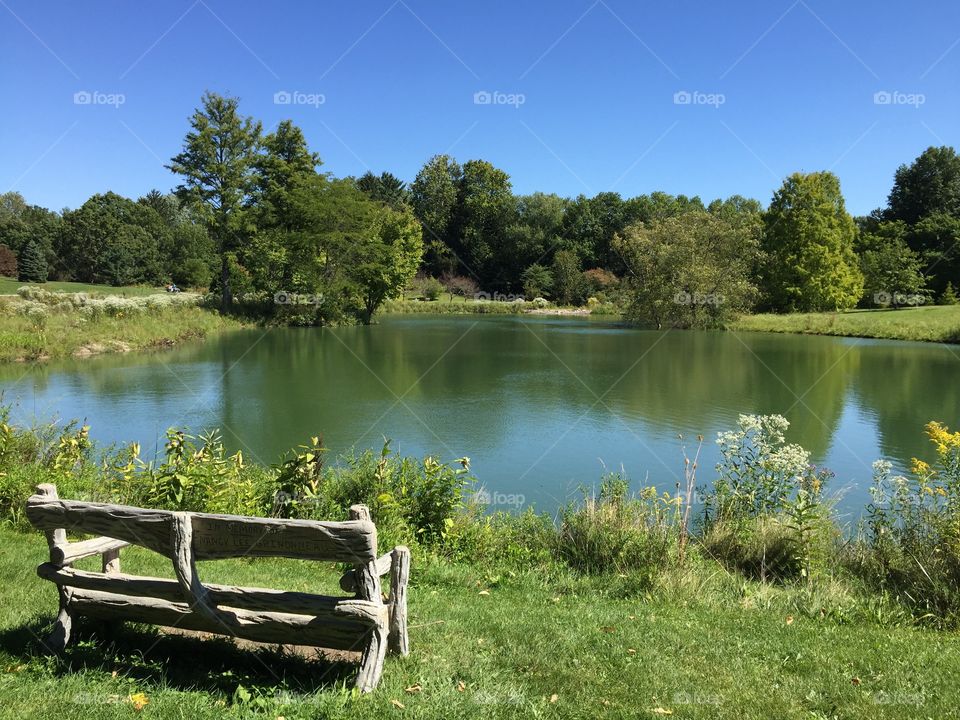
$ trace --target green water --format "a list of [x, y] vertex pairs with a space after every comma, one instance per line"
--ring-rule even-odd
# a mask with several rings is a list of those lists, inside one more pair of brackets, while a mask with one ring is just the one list
[[249, 330], [163, 353], [126, 355], [0, 370], [0, 387], [19, 421], [85, 418], [95, 438], [105, 442], [139, 441], [148, 455], [161, 446], [166, 427], [220, 428], [228, 445], [263, 463], [274, 463], [285, 450], [319, 433], [331, 449], [381, 447], [386, 436], [401, 453], [432, 453], [448, 460], [469, 455], [477, 477], [503, 509], [532, 504], [549, 512], [578, 494], [578, 487], [595, 483], [605, 469], [625, 469], [635, 482], [647, 481], [672, 491], [682, 469], [679, 433], [692, 449], [699, 433], [705, 437], [700, 476], [706, 482], [716, 461], [715, 433], [733, 427], [738, 413], [782, 413], [792, 421], [789, 438], [811, 450], [815, 460], [836, 472], [832, 488], [841, 494], [840, 507], [853, 516], [866, 501], [872, 460], [885, 456], [901, 467], [913, 457], [930, 455], [921, 428], [932, 418], [960, 426], [960, 389], [955, 381], [960, 367], [960, 347], [943, 345], [787, 335], [635, 330], [596, 320], [505, 316], [388, 317], [372, 328]]

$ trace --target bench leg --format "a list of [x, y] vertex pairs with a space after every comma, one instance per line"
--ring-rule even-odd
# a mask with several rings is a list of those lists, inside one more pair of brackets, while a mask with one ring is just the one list
[[58, 653], [62, 652], [70, 642], [73, 628], [74, 613], [70, 607], [72, 592], [69, 588], [58, 586], [59, 602], [59, 610], [53, 630], [48, 639], [47, 643], [51, 651]]
[[361, 693], [371, 692], [378, 684], [382, 672], [387, 645], [388, 628], [386, 618], [371, 630], [369, 643], [363, 651], [359, 673], [356, 682], [356, 686]]
[[389, 606], [389, 632], [388, 643], [390, 652], [405, 656], [409, 654], [409, 643], [407, 627], [407, 587], [409, 579], [410, 561], [410, 550], [404, 546], [399, 546], [392, 551], [391, 568], [391, 580]]

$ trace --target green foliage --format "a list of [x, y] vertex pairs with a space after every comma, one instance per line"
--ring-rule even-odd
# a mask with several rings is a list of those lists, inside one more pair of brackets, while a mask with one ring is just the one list
[[536, 263], [525, 269], [521, 277], [523, 285], [523, 290], [525, 297], [531, 300], [538, 297], [549, 297], [553, 286], [553, 275], [549, 268]]
[[18, 280], [25, 282], [45, 283], [47, 280], [48, 270], [46, 261], [37, 244], [31, 240], [27, 244], [23, 250], [19, 259], [18, 266]]
[[575, 252], [568, 250], [561, 250], [555, 254], [553, 263], [550, 273], [553, 281], [552, 286], [552, 296], [558, 303], [568, 305], [581, 305], [586, 299], [587, 285], [582, 273], [580, 261]]
[[866, 304], [899, 306], [923, 304], [926, 298], [926, 279], [923, 273], [923, 265], [918, 254], [910, 249], [905, 239], [907, 229], [901, 221], [881, 223], [874, 231], [864, 234], [860, 241], [865, 248], [861, 255], [861, 263], [864, 279], [864, 299]]
[[958, 304], [958, 299], [952, 283], [948, 282], [938, 301], [938, 304], [943, 305], [954, 305]]
[[185, 136], [182, 151], [171, 159], [168, 169], [184, 178], [176, 191], [179, 198], [204, 221], [221, 257], [220, 288], [223, 309], [229, 309], [232, 303], [228, 255], [241, 246], [245, 231], [243, 220], [244, 205], [255, 191], [257, 154], [261, 141], [261, 123], [238, 113], [238, 99], [206, 92], [201, 99], [201, 105], [190, 118], [191, 130]]
[[418, 173], [410, 188], [411, 203], [415, 214], [423, 227], [424, 239], [426, 247], [425, 262], [426, 269], [433, 274], [451, 273], [458, 264], [452, 253], [454, 222], [457, 213], [458, 193], [463, 171], [460, 165], [448, 155], [436, 155], [428, 160]]
[[650, 586], [656, 578], [676, 557], [678, 531], [671, 500], [659, 496], [654, 487], [645, 487], [635, 496], [628, 496], [628, 482], [622, 475], [610, 474], [602, 480], [598, 497], [585, 492], [582, 504], [568, 506], [562, 510], [556, 542], [557, 556], [577, 571], [589, 573], [631, 573], [642, 588]]
[[634, 321], [656, 326], [703, 327], [717, 326], [750, 309], [757, 292], [750, 275], [758, 254], [759, 219], [756, 214], [731, 219], [719, 213], [694, 210], [682, 214], [631, 226], [615, 237], [613, 246], [627, 267], [628, 301], [627, 317]]
[[765, 217], [765, 230], [763, 246], [768, 258], [763, 270], [763, 287], [769, 307], [781, 312], [833, 310], [853, 307], [862, 296], [863, 280], [853, 248], [857, 228], [846, 210], [838, 178], [831, 172], [795, 173], [787, 178], [775, 194]]
[[936, 624], [953, 625], [960, 619], [960, 456], [960, 432], [951, 432], [942, 423], [932, 422], [926, 426], [926, 433], [935, 448], [935, 460], [931, 463], [914, 458], [910, 476], [892, 475], [891, 463], [881, 460], [874, 463], [874, 476], [871, 490], [872, 502], [867, 510], [866, 535], [855, 558], [856, 568], [874, 585], [899, 597], [925, 619]]
[[404, 182], [389, 172], [382, 172], [378, 177], [369, 171], [356, 180], [356, 187], [375, 201], [387, 205], [396, 210], [402, 210], [409, 202], [409, 193]]
[[960, 157], [952, 147], [928, 147], [911, 165], [900, 165], [895, 174], [894, 185], [889, 195], [887, 210], [882, 214], [888, 219], [913, 224], [938, 213], [960, 217]]

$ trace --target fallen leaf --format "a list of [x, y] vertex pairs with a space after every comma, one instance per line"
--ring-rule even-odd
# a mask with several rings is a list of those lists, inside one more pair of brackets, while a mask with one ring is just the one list
[[603, 626], [600, 628], [601, 632], [608, 633], [615, 633], [616, 631], [615, 627], [611, 626]]
[[672, 715], [674, 711], [660, 707], [649, 710], [651, 713], [659, 715]]
[[561, 599], [559, 596], [558, 597], [554, 597], [552, 600], [552, 602], [557, 603], [559, 603]]
[[405, 705], [398, 700], [396, 699], [391, 699], [391, 704], [398, 708], [399, 709], [405, 709]]
[[861, 683], [861, 681], [859, 677], [854, 677], [851, 679], [851, 683], [855, 686], [859, 686]]
[[551, 703], [555, 703], [557, 702], [559, 698], [558, 694], [555, 693], [550, 696], [549, 702]]
[[635, 619], [635, 615], [629, 615], [628, 618], [632, 620]]
[[466, 691], [466, 684], [462, 681], [458, 681], [456, 690], [461, 693]]
[[787, 617], [786, 615], [785, 622], [787, 626], [792, 625], [794, 621], [794, 617], [792, 615], [788, 615]]
[[627, 651], [627, 653], [632, 655], [635, 654], [636, 654], [636, 650], [632, 648], [628, 648]]
[[142, 710], [149, 702], [147, 697], [143, 692], [130, 695], [128, 699], [137, 713]]
[[486, 596], [490, 595], [490, 592], [487, 590], [483, 590], [479, 592], [479, 595]]
[[422, 691], [422, 686], [418, 683], [404, 689], [407, 694], [413, 694], [418, 693]]
[[116, 678], [118, 674], [119, 673], [115, 670], [111, 672], [111, 676], [112, 678]]

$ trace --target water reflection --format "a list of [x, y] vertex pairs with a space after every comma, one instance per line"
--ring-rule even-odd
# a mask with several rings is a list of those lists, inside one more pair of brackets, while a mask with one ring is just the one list
[[817, 461], [837, 471], [837, 484], [850, 487], [845, 503], [853, 509], [864, 502], [870, 463], [881, 454], [905, 465], [911, 457], [928, 455], [921, 427], [932, 418], [958, 426], [957, 347], [835, 338], [713, 332], [652, 332], [624, 329], [608, 322], [578, 319], [497, 317], [392, 317], [371, 328], [253, 330], [158, 354], [115, 356], [34, 366], [6, 366], [0, 370], [0, 385], [18, 420], [83, 417], [92, 424], [94, 436], [106, 442], [140, 441], [146, 450], [157, 447], [167, 426], [220, 427], [228, 444], [263, 462], [275, 462], [283, 451], [319, 432], [333, 449], [377, 447], [389, 436], [403, 452], [473, 457], [476, 473], [491, 490], [518, 493], [550, 510], [584, 485], [595, 482], [603, 468], [624, 468], [634, 477], [672, 488], [682, 469], [677, 434], [707, 436], [702, 478], [717, 459], [711, 437], [732, 426], [739, 412], [783, 413], [792, 421], [791, 439], [809, 448]]

